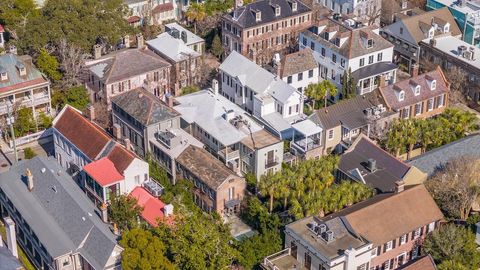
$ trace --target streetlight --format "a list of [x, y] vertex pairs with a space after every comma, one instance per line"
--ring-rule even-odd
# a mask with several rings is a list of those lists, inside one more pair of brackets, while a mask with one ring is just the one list
[[18, 154], [16, 146], [16, 140], [13, 126], [15, 121], [13, 115], [12, 116], [11, 106], [9, 105], [7, 105], [8, 114], [7, 117], [7, 124], [10, 128], [11, 136], [12, 134], [13, 143], [15, 158], [14, 163], [16, 164], [18, 161]]

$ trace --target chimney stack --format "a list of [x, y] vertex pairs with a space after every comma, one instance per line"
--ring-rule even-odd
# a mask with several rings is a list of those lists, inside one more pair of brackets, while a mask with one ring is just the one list
[[386, 79], [384, 75], [381, 75], [379, 80], [379, 84], [378, 87], [380, 88], [385, 86], [386, 84]]
[[27, 168], [26, 172], [27, 182], [27, 186], [29, 191], [31, 192], [33, 190], [34, 186], [33, 180], [33, 176], [30, 170], [30, 169]]
[[402, 180], [395, 182], [395, 193], [399, 193], [404, 191], [404, 188], [405, 182]]
[[99, 59], [101, 57], [102, 53], [102, 48], [100, 44], [95, 44], [93, 47], [94, 55], [94, 59]]
[[113, 127], [113, 135], [115, 139], [120, 140], [121, 138], [121, 126], [118, 124], [114, 124]]
[[130, 151], [131, 149], [131, 143], [129, 139], [127, 138], [125, 138], [124, 141], [125, 148]]
[[417, 64], [413, 64], [411, 68], [411, 76], [414, 77], [418, 76], [419, 72], [419, 65]]
[[218, 95], [219, 91], [219, 84], [218, 80], [214, 79], [212, 81], [212, 87], [213, 93], [214, 95]]
[[108, 223], [108, 209], [106, 204], [104, 203], [102, 203], [101, 207], [100, 205], [101, 214], [101, 218], [104, 223]]
[[14, 257], [18, 258], [18, 254], [16, 238], [15, 224], [13, 220], [9, 217], [7, 217], [3, 220], [5, 221], [7, 238], [7, 246], [8, 248], [11, 252]]
[[96, 117], [95, 113], [95, 109], [93, 104], [89, 104], [87, 107], [87, 116], [89, 120], [94, 121]]
[[144, 46], [144, 38], [142, 34], [140, 33], [139, 32], [136, 36], [137, 46], [137, 48], [143, 48]]
[[174, 104], [174, 99], [173, 95], [169, 94], [165, 95], [166, 102], [168, 106], [168, 107], [172, 108]]

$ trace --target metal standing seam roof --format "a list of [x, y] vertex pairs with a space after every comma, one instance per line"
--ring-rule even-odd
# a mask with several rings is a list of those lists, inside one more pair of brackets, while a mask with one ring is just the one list
[[[0, 187], [20, 213], [25, 221], [35, 233], [50, 255], [54, 258], [67, 254], [79, 252], [95, 269], [103, 269], [113, 252], [117, 248], [116, 237], [112, 234], [107, 225], [103, 223], [97, 215], [96, 208], [59, 164], [52, 157], [36, 157], [30, 160], [22, 161], [11, 167], [9, 171], [0, 174]], [[30, 193], [27, 188], [25, 172], [28, 168], [33, 175], [34, 187]]]
[[[7, 72], [8, 80], [4, 81], [0, 81], [0, 92], [4, 91], [4, 88], [13, 89], [17, 84], [19, 88], [29, 85], [41, 84], [47, 82], [48, 82], [39, 70], [32, 64], [24, 64], [20, 56], [10, 53], [0, 55], [0, 68], [3, 72]], [[16, 66], [20, 62], [26, 69], [26, 76], [20, 76]]]

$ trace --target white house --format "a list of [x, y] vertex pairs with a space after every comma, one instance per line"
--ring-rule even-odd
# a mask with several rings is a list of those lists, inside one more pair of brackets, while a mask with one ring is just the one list
[[235, 103], [263, 123], [273, 133], [283, 139], [292, 137], [292, 131], [291, 124], [304, 118], [303, 109], [303, 98], [302, 93], [273, 74], [262, 68], [247, 58], [236, 52], [232, 52], [220, 66], [221, 84], [221, 89], [220, 93], [232, 102]]
[[357, 83], [357, 93], [362, 94], [373, 91], [380, 83], [380, 80], [384, 80], [385, 84], [391, 84], [395, 82], [397, 65], [392, 64], [393, 50], [393, 45], [384, 39], [379, 34], [379, 30], [374, 28], [365, 26], [353, 20], [349, 19], [341, 21], [341, 17], [335, 18], [325, 18], [319, 21], [316, 25], [301, 33], [299, 39], [300, 45], [300, 49], [309, 48], [314, 51], [314, 55], [320, 67], [320, 77], [331, 81], [339, 88], [341, 89], [342, 77], [350, 69], [352, 75]]

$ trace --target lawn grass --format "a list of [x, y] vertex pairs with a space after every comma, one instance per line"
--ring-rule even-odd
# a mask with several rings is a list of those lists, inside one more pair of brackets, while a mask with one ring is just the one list
[[[17, 247], [19, 259], [20, 263], [24, 266], [26, 270], [36, 270], [36, 269], [30, 261], [25, 253], [21, 247], [17, 244]], [[6, 230], [3, 223], [1, 221], [0, 223], [0, 233], [5, 240], [7, 239], [6, 236]]]

